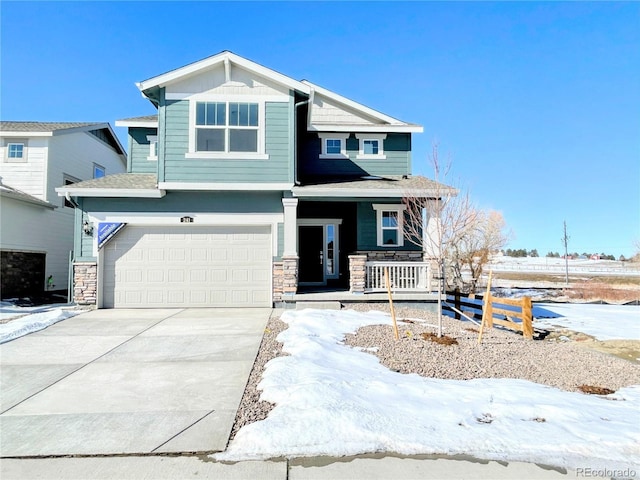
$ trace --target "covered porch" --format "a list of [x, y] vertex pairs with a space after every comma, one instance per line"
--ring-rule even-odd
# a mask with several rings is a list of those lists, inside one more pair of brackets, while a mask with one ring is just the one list
[[[395, 295], [406, 296], [406, 301], [421, 301], [438, 287], [433, 280], [431, 262], [424, 258], [422, 245], [408, 240], [403, 229], [405, 218], [403, 198], [416, 185], [415, 178], [374, 178], [320, 183], [293, 187], [291, 197], [283, 199], [284, 217], [282, 262], [274, 267], [274, 302], [327, 299], [333, 301], [375, 301], [387, 298], [384, 271], [388, 272], [391, 288]], [[427, 196], [431, 193], [422, 187], [419, 194]]]

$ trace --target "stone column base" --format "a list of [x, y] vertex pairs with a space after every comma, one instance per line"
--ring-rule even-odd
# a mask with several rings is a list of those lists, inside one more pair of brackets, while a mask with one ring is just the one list
[[80, 262], [73, 264], [74, 287], [73, 292], [73, 298], [74, 302], [80, 305], [97, 305], [97, 263], [93, 262]]
[[367, 255], [348, 255], [349, 261], [350, 283], [350, 293], [364, 293], [366, 281], [366, 273], [365, 264], [367, 260]]

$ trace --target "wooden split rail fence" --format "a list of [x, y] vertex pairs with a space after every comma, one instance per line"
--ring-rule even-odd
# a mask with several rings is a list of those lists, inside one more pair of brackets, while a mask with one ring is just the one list
[[[485, 327], [491, 328], [496, 324], [522, 333], [525, 338], [532, 339], [534, 331], [533, 326], [532, 304], [530, 296], [517, 299], [496, 298], [489, 292], [483, 296], [475, 296], [471, 298], [461, 296], [460, 292], [449, 292], [446, 297], [446, 301], [443, 306], [443, 310], [451, 312], [455, 318], [459, 319], [463, 316], [475, 323], [480, 324], [482, 330]], [[475, 320], [480, 320], [481, 322], [475, 322]]]

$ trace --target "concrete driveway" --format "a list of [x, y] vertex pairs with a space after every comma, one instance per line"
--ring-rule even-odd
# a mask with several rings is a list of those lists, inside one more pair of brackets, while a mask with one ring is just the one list
[[235, 416], [272, 309], [144, 309], [140, 310], [97, 310], [79, 315], [0, 346], [0, 453], [1, 457], [54, 455], [221, 451], [225, 449]]

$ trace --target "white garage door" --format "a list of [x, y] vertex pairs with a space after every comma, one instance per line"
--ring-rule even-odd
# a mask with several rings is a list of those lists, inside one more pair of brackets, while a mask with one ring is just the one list
[[271, 306], [271, 236], [269, 227], [195, 227], [191, 226], [169, 227], [144, 227], [126, 226], [104, 247], [103, 304], [106, 308], [168, 307], [267, 307]]

